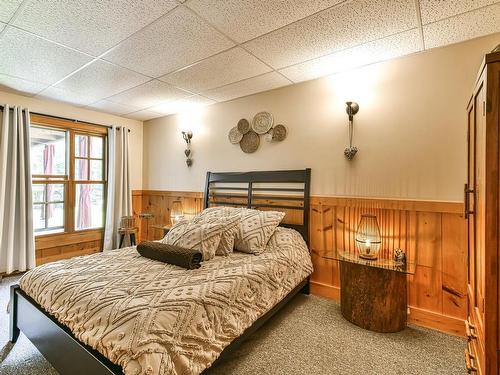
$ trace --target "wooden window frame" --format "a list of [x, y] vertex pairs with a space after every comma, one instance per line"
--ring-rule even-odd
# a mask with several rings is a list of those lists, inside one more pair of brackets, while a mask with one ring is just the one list
[[[66, 155], [67, 159], [66, 175], [47, 176], [45, 175], [32, 175], [32, 184], [43, 184], [52, 183], [64, 185], [64, 231], [52, 233], [34, 232], [37, 239], [49, 237], [89, 233], [101, 233], [104, 231], [107, 195], [107, 181], [108, 173], [107, 169], [108, 151], [108, 127], [76, 121], [72, 121], [55, 117], [35, 114], [31, 114], [30, 119], [31, 125], [45, 128], [60, 129], [66, 131], [68, 136], [67, 147], [69, 150]], [[75, 217], [76, 203], [76, 189], [78, 184], [98, 184], [103, 185], [103, 226], [98, 228], [76, 229], [76, 221]], [[75, 142], [75, 135], [80, 135], [89, 136], [88, 149], [88, 154], [86, 158], [89, 166], [88, 175], [89, 180], [75, 180], [75, 159]], [[90, 157], [90, 136], [99, 137], [103, 138], [103, 148], [102, 161], [103, 167], [102, 180], [90, 181], [90, 160], [95, 159]]]

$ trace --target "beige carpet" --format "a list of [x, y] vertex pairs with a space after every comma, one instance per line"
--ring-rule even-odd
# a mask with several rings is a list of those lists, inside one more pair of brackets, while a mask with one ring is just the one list
[[[282, 375], [304, 374], [313, 375], [338, 374], [361, 375], [374, 374], [403, 374], [442, 375], [464, 374], [463, 351], [466, 341], [433, 331], [411, 326], [397, 334], [379, 334], [360, 329], [341, 318], [339, 306], [335, 302], [313, 296], [299, 295], [234, 353], [232, 357], [207, 372], [210, 375], [246, 374], [273, 375]], [[23, 335], [14, 346], [7, 343], [8, 327], [8, 316], [6, 312], [8, 297], [8, 286], [18, 278], [3, 279], [0, 290], [0, 375], [48, 374], [58, 374]]]

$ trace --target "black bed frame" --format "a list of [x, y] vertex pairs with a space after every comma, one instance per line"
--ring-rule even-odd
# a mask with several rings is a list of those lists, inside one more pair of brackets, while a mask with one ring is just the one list
[[[122, 368], [110, 361], [97, 351], [79, 341], [68, 328], [60, 323], [20, 289], [19, 285], [12, 285], [10, 299], [10, 329], [9, 336], [12, 343], [16, 342], [21, 331], [30, 340], [59, 373], [77, 375], [96, 375], [123, 374]], [[268, 171], [233, 173], [218, 173], [208, 172], [204, 197], [204, 207], [219, 205], [236, 205], [252, 208], [264, 208], [303, 211], [303, 219], [301, 224], [282, 224], [300, 232], [308, 244], [309, 236], [309, 221], [310, 169], [302, 170]], [[281, 301], [261, 317], [240, 336], [224, 349], [212, 366], [227, 357], [299, 292], [309, 294], [309, 278], [306, 278]], [[290, 205], [275, 203], [281, 201], [287, 202], [294, 201], [298, 204]], [[240, 200], [236, 203], [226, 201], [235, 197]], [[288, 187], [289, 184], [300, 184], [301, 187]], [[267, 203], [255, 203], [265, 198]], [[241, 202], [241, 197], [246, 197], [246, 203]], [[266, 188], [264, 184], [273, 184]], [[283, 183], [285, 187], [278, 187]]]

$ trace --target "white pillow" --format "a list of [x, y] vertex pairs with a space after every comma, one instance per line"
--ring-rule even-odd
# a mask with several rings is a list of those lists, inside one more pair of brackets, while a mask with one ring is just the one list
[[275, 211], [261, 211], [253, 209], [226, 207], [214, 207], [206, 209], [195, 218], [194, 221], [200, 221], [206, 218], [223, 218], [234, 217], [236, 214], [239, 218], [239, 222], [238, 229], [235, 234], [234, 247], [237, 250], [248, 253], [259, 254], [265, 251], [267, 243], [284, 217], [286, 213]]
[[235, 211], [221, 209], [226, 207], [213, 207], [219, 210], [211, 208], [205, 210], [194, 218], [192, 222], [195, 223], [201, 223], [205, 224], [210, 223], [219, 223], [223, 225], [222, 236], [216, 251], [216, 255], [227, 256], [233, 252], [235, 239], [239, 229], [240, 219], [239, 210]]
[[195, 223], [185, 220], [175, 224], [161, 241], [163, 243], [196, 250], [200, 251], [203, 256], [203, 260], [206, 261], [215, 257], [216, 251], [221, 239], [224, 228], [223, 223]]
[[240, 220], [239, 231], [236, 236], [235, 245], [236, 249], [243, 252], [255, 254], [259, 254], [265, 251], [267, 243], [284, 217], [286, 213], [275, 211], [262, 211], [251, 209], [242, 209], [240, 213]]

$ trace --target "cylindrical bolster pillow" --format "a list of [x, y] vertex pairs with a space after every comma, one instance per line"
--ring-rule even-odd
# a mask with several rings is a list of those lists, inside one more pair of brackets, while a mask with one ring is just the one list
[[202, 256], [201, 252], [197, 250], [183, 248], [177, 246], [165, 244], [159, 242], [143, 241], [137, 246], [137, 250], [141, 256], [151, 259], [179, 266], [188, 269], [196, 269], [201, 266]]

